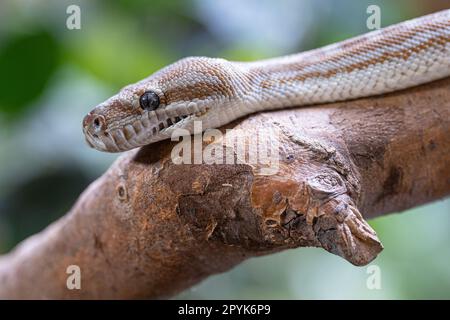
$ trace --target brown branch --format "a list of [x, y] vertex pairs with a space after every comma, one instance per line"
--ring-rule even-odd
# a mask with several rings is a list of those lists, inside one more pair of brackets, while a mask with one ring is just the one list
[[[244, 133], [274, 143], [280, 141], [280, 160], [278, 174], [260, 175], [263, 164], [209, 165], [176, 165], [170, 157], [174, 142], [166, 141], [124, 154], [111, 166], [109, 170], [85, 191], [69, 213], [43, 231], [20, 244], [14, 251], [0, 259], [0, 298], [155, 298], [170, 297], [213, 274], [226, 271], [249, 257], [267, 254], [294, 247], [317, 246], [340, 255], [354, 264], [363, 265], [371, 261], [382, 248], [377, 236], [361, 217], [360, 210], [366, 218], [409, 208], [450, 194], [450, 78], [390, 95], [347, 102], [258, 114], [227, 126], [242, 129], [227, 134], [228, 138]], [[81, 269], [81, 290], [67, 290], [66, 285], [66, 267], [77, 264]]]

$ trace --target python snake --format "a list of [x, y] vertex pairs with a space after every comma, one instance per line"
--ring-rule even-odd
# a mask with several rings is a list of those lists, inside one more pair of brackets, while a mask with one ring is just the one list
[[194, 121], [201, 121], [203, 129], [219, 127], [245, 115], [260, 111], [347, 100], [391, 92], [450, 76], [450, 9], [436, 13], [411, 20], [325, 47], [293, 55], [254, 62], [233, 62], [217, 58], [191, 57], [180, 60], [162, 69], [143, 80], [125, 87], [117, 94], [94, 108], [83, 120], [83, 131], [89, 145], [97, 150], [109, 152], [120, 152], [169, 138], [176, 129], [185, 129], [192, 134]]

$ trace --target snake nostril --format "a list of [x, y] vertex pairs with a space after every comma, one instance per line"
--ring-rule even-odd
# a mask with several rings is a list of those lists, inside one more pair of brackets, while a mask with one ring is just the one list
[[94, 132], [98, 132], [102, 130], [106, 129], [106, 125], [104, 116], [95, 114], [88, 113], [83, 120], [83, 125], [86, 130], [93, 130]]

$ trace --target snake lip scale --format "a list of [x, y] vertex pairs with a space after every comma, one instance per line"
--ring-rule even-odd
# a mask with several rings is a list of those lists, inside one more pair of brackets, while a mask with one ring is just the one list
[[394, 25], [321, 48], [287, 56], [252, 62], [235, 62], [217, 58], [193, 57], [182, 59], [138, 82], [127, 86], [118, 93], [93, 109], [83, 120], [83, 132], [89, 145], [98, 150], [108, 152], [121, 152], [169, 138], [176, 129], [183, 129], [192, 134], [195, 121], [201, 121], [203, 130], [219, 127], [245, 115], [260, 111], [348, 100], [396, 91], [450, 76], [450, 9]]

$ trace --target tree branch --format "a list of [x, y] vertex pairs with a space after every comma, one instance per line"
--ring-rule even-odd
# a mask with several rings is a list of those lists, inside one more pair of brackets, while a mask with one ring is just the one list
[[[10, 253], [0, 258], [0, 298], [157, 298], [170, 297], [213, 274], [226, 271], [249, 257], [268, 254], [290, 248], [309, 246], [321, 247], [358, 265], [367, 264], [383, 249], [375, 233], [362, 217], [360, 211], [367, 218], [402, 210], [446, 196], [450, 193], [450, 78], [389, 95], [313, 107], [261, 113], [236, 122], [226, 127], [243, 130], [228, 132], [224, 140], [245, 134], [279, 146], [280, 158], [278, 171], [271, 175], [262, 175], [268, 167], [263, 163], [224, 165], [175, 165], [170, 157], [175, 142], [166, 141], [125, 153], [107, 171], [84, 192], [69, 213], [40, 233], [26, 240]], [[68, 290], [66, 286], [66, 267], [77, 264], [81, 269], [81, 290]], [[239, 160], [239, 150], [228, 145], [224, 150]], [[254, 146], [254, 140], [246, 140], [246, 146]], [[255, 151], [249, 150], [245, 156], [255, 156]]]

